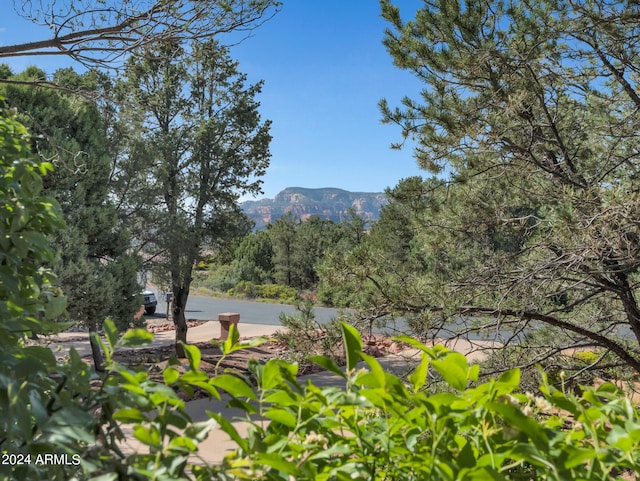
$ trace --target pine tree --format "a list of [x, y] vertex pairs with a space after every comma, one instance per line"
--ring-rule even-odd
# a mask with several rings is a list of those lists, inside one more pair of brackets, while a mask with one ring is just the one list
[[185, 313], [194, 267], [202, 257], [202, 249], [206, 246], [219, 248], [233, 232], [243, 231], [246, 220], [236, 203], [240, 195], [260, 192], [261, 179], [269, 162], [269, 122], [261, 122], [255, 97], [260, 93], [261, 83], [246, 86], [246, 76], [238, 72], [238, 65], [229, 56], [228, 50], [214, 41], [193, 42], [187, 49], [176, 43], [167, 43], [148, 48], [129, 60], [121, 90], [125, 107], [120, 112], [122, 121], [128, 123], [131, 135], [127, 157], [122, 161], [129, 164], [128, 171], [143, 171], [151, 193], [142, 209], [156, 214], [152, 218], [157, 224], [145, 225], [153, 234], [141, 240], [148, 255], [156, 259], [155, 268], [167, 272], [173, 296], [173, 318], [176, 328], [176, 353], [184, 357], [182, 344], [188, 339]]
[[[107, 137], [104, 122], [96, 105], [58, 91], [10, 85], [3, 88], [7, 103], [22, 112], [21, 116], [35, 134], [32, 139], [32, 151], [43, 159], [52, 159], [55, 169], [44, 181], [44, 192], [59, 201], [67, 227], [53, 235], [52, 242], [58, 253], [58, 260], [54, 268], [68, 301], [66, 318], [89, 328], [90, 332], [96, 332], [107, 317], [112, 318], [120, 328], [124, 329], [133, 323], [135, 313], [140, 307], [140, 288], [137, 282], [138, 260], [129, 253], [129, 236], [119, 221], [116, 210], [109, 197], [109, 180], [111, 172], [111, 160], [108, 154]], [[68, 68], [55, 73], [58, 84], [91, 86], [94, 79], [91, 73], [79, 75]], [[14, 78], [20, 79], [44, 76], [44, 72], [32, 67]], [[91, 343], [96, 368], [101, 367], [101, 354], [98, 346]]]
[[[428, 271], [405, 281], [410, 291], [387, 292], [390, 305], [421, 317], [434, 328], [462, 327], [466, 333], [481, 326], [517, 351], [525, 349], [517, 363], [531, 366], [544, 361], [558, 364], [563, 349], [596, 345], [604, 360], [608, 354], [639, 372], [640, 310], [637, 299], [640, 252], [638, 177], [638, 109], [640, 105], [637, 5], [630, 2], [574, 2], [544, 1], [520, 2], [435, 0], [421, 7], [413, 20], [404, 21], [398, 9], [385, 0], [381, 2], [383, 15], [390, 23], [384, 42], [397, 66], [415, 73], [425, 84], [420, 99], [405, 98], [397, 109], [381, 101], [384, 121], [401, 126], [403, 138], [416, 140], [415, 155], [421, 166], [442, 178], [426, 180], [410, 202], [427, 207], [413, 216], [417, 244]], [[584, 371], [576, 361], [575, 373]]]

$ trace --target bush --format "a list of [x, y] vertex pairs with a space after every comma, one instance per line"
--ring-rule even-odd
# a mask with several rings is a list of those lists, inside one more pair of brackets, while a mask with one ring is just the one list
[[[0, 110], [0, 251], [0, 425], [0, 480], [47, 480], [54, 481], [92, 479], [110, 481], [118, 479], [186, 479], [187, 458], [211, 424], [190, 424], [182, 402], [174, 390], [165, 385], [151, 382], [147, 373], [132, 372], [113, 362], [111, 355], [116, 346], [131, 347], [150, 340], [153, 335], [140, 329], [132, 330], [118, 340], [118, 331], [112, 320], [105, 323], [106, 342], [94, 337], [105, 348], [106, 372], [99, 378], [72, 348], [66, 359], [60, 361], [49, 347], [28, 344], [26, 337], [57, 332], [71, 325], [51, 322], [65, 309], [65, 299], [56, 285], [56, 278], [48, 267], [55, 262], [54, 250], [47, 244], [47, 237], [64, 228], [61, 211], [55, 200], [42, 196], [42, 176], [52, 169], [51, 164], [36, 160], [29, 155], [29, 139], [26, 129], [4, 110]], [[124, 454], [121, 449], [123, 436], [121, 424], [134, 423], [133, 436], [150, 448], [147, 454]], [[189, 385], [170, 367], [165, 370], [165, 381], [189, 389]], [[192, 366], [196, 366], [196, 354], [190, 350]], [[185, 374], [188, 381], [193, 383], [193, 370]], [[213, 383], [208, 390], [215, 394]]]
[[[247, 414], [254, 414], [247, 437], [242, 439], [229, 422], [220, 425], [238, 444], [237, 450], [227, 455], [220, 472], [230, 477], [215, 479], [298, 480], [516, 480], [525, 479], [566, 480], [570, 479], [607, 480], [640, 470], [640, 416], [628, 398], [611, 383], [584, 388], [579, 397], [551, 387], [543, 374], [542, 397], [519, 392], [520, 371], [516, 369], [506, 372], [498, 378], [470, 387], [478, 378], [479, 367], [469, 365], [463, 355], [438, 346], [430, 348], [408, 338], [401, 339], [422, 352], [421, 362], [406, 382], [384, 371], [376, 359], [363, 353], [360, 337], [352, 326], [342, 325], [342, 335], [345, 346], [346, 371], [326, 357], [315, 357], [314, 361], [344, 379], [345, 388], [301, 385], [296, 378], [297, 365], [271, 359], [264, 365], [254, 362], [251, 366], [258, 383], [257, 406], [244, 404]], [[450, 388], [448, 392], [429, 393], [424, 387], [435, 372]], [[358, 368], [361, 359], [367, 367]], [[237, 404], [244, 400], [238, 395]]]
[[281, 313], [279, 319], [285, 329], [276, 333], [275, 338], [286, 346], [286, 359], [296, 363], [302, 372], [306, 372], [313, 364], [310, 359], [314, 356], [321, 355], [337, 361], [343, 358], [342, 353], [340, 326], [336, 321], [322, 325], [316, 321], [311, 298], [296, 304], [296, 314]]
[[251, 282], [247, 281], [240, 281], [235, 287], [227, 292], [229, 295], [236, 296], [246, 297], [251, 299], [257, 297], [257, 290], [256, 285]]
[[210, 266], [210, 271], [195, 271], [193, 277], [192, 288], [197, 289], [202, 288], [217, 292], [223, 293], [234, 287], [238, 281], [233, 274], [233, 265], [221, 265], [216, 267]]
[[298, 298], [298, 293], [297, 289], [287, 286], [275, 284], [264, 284], [256, 286], [256, 290], [258, 297], [277, 300], [283, 303], [295, 303]]
[[227, 293], [232, 296], [239, 296], [249, 298], [254, 298], [271, 299], [276, 300], [282, 303], [286, 303], [290, 304], [296, 302], [298, 298], [298, 291], [294, 288], [282, 285], [272, 284], [257, 285], [249, 281], [241, 281], [235, 285], [233, 289], [228, 290]]

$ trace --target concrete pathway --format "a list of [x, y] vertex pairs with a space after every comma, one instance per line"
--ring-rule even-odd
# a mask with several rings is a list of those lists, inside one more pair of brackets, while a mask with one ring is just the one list
[[[51, 337], [41, 339], [39, 344], [51, 347], [58, 356], [66, 355], [73, 346], [81, 357], [91, 355], [91, 351], [89, 343], [89, 332], [63, 332]], [[221, 334], [220, 322], [214, 321], [209, 321], [197, 326], [189, 328], [187, 334], [187, 339], [189, 343], [205, 342], [214, 339], [219, 339]], [[280, 326], [257, 324], [241, 323], [238, 325], [241, 338], [263, 336], [271, 336], [278, 330], [284, 329]], [[141, 347], [143, 348], [158, 347], [172, 345], [175, 341], [175, 330], [168, 330], [155, 333], [152, 343]]]

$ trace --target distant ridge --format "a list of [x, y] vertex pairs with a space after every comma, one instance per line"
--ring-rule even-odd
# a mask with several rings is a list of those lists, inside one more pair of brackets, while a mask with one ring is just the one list
[[319, 188], [315, 189], [296, 187], [290, 187], [283, 190], [272, 199], [264, 199], [253, 201], [246, 201], [240, 204], [242, 209], [256, 224], [256, 229], [263, 229], [288, 212], [292, 212], [295, 216], [305, 220], [314, 215], [337, 222], [339, 222], [346, 217], [350, 208], [354, 209], [357, 214], [369, 221], [378, 220], [381, 207], [386, 203], [386, 195], [382, 193], [352, 192], [336, 188]]

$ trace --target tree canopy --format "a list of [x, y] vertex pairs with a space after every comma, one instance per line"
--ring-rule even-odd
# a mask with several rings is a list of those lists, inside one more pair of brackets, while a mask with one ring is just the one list
[[[616, 360], [640, 372], [640, 307], [637, 300], [640, 260], [640, 199], [637, 185], [639, 140], [638, 127], [640, 48], [637, 4], [599, 0], [584, 2], [544, 1], [522, 2], [433, 0], [425, 3], [410, 21], [405, 21], [397, 7], [387, 0], [381, 2], [383, 16], [389, 23], [384, 42], [396, 65], [412, 72], [425, 83], [420, 99], [403, 98], [401, 107], [380, 103], [385, 122], [400, 126], [404, 138], [416, 141], [415, 156], [422, 167], [439, 176], [405, 191], [405, 206], [415, 205], [412, 225], [416, 233], [416, 247], [428, 268], [391, 285], [371, 276], [380, 286], [393, 285], [399, 288], [388, 297], [401, 312], [417, 314], [433, 333], [467, 319], [466, 328], [496, 334], [501, 341], [537, 347], [525, 363], [531, 365], [571, 347], [597, 348], [603, 359], [612, 354]], [[555, 333], [541, 336], [547, 327]]]
[[[6, 85], [2, 87], [7, 103], [20, 111], [25, 123], [37, 134], [32, 137], [32, 151], [44, 159], [50, 159], [55, 170], [44, 178], [44, 192], [60, 203], [67, 228], [59, 230], [49, 239], [58, 254], [54, 269], [60, 281], [60, 286], [68, 297], [66, 318], [87, 327], [92, 331], [97, 331], [107, 317], [111, 317], [122, 330], [130, 325], [141, 303], [137, 274], [140, 264], [135, 256], [129, 253], [130, 239], [125, 228], [119, 221], [114, 203], [110, 200], [110, 186], [111, 164], [106, 126], [100, 111], [94, 103], [51, 89], [36, 89], [22, 85]], [[64, 86], [92, 88], [95, 83], [94, 71], [79, 75], [71, 69], [61, 69], [54, 74], [55, 81]], [[45, 74], [34, 66], [12, 78], [22, 79]], [[101, 365], [98, 345], [93, 346], [97, 366]]]
[[[121, 90], [125, 107], [121, 112], [121, 117], [131, 135], [122, 164], [130, 167], [121, 172], [144, 172], [144, 181], [150, 188], [146, 193], [144, 223], [151, 235], [147, 253], [157, 257], [156, 267], [162, 266], [169, 275], [173, 298], [177, 340], [186, 341], [185, 309], [194, 266], [201, 258], [205, 244], [210, 248], [234, 233], [244, 229], [246, 222], [237, 205], [240, 195], [259, 192], [263, 175], [269, 163], [270, 123], [261, 119], [255, 97], [260, 93], [261, 83], [246, 86], [246, 76], [239, 72], [237, 63], [229, 57], [228, 50], [212, 40], [185, 45], [164, 43], [148, 48], [129, 60]], [[178, 352], [183, 353], [180, 343], [176, 342]]]

